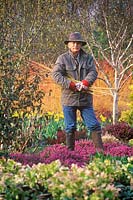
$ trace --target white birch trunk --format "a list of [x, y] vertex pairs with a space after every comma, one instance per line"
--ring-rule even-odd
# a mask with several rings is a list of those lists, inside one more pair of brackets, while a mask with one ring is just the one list
[[113, 124], [115, 124], [118, 120], [118, 93], [119, 92], [115, 91], [113, 97], [113, 117], [112, 115], [113, 119]]
[[115, 124], [118, 120], [118, 88], [119, 80], [117, 68], [115, 68], [115, 72], [114, 85], [115, 90], [113, 92], [113, 124]]

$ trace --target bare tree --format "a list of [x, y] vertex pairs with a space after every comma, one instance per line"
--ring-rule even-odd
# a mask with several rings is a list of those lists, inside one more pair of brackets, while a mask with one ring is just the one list
[[[112, 108], [113, 116], [113, 123], [116, 123], [118, 120], [118, 110], [119, 92], [120, 92], [127, 81], [132, 75], [132, 69], [133, 65], [132, 61], [133, 55], [131, 49], [131, 47], [133, 39], [133, 35], [129, 34], [128, 23], [125, 22], [126, 18], [122, 17], [117, 17], [117, 20], [115, 15], [113, 16], [114, 15], [109, 16], [109, 14], [105, 8], [105, 5], [101, 4], [102, 5], [95, 4], [95, 9], [92, 6], [90, 10], [83, 14], [83, 13], [79, 8], [79, 14], [80, 20], [84, 34], [84, 37], [86, 37], [87, 45], [96, 62], [98, 69], [102, 74], [102, 78], [101, 79], [106, 83], [107, 87], [108, 88], [113, 99]], [[110, 78], [109, 73], [108, 75], [102, 66], [101, 66], [99, 60], [104, 59], [109, 65], [113, 70], [114, 74], [113, 78], [113, 82]], [[100, 15], [102, 22], [100, 25], [104, 26], [102, 27], [98, 26], [96, 18], [94, 20], [94, 14], [95, 16], [97, 11], [96, 9], [100, 9], [101, 15]], [[98, 40], [98, 34], [101, 34], [102, 40]], [[106, 45], [103, 44], [105, 39], [106, 41]], [[95, 53], [97, 50], [97, 54]], [[113, 25], [114, 22], [114, 27]]]

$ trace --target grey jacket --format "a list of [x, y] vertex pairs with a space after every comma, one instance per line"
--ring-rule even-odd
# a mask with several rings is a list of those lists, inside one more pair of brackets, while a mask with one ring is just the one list
[[92, 106], [93, 101], [92, 100], [92, 94], [86, 92], [82, 92], [76, 91], [78, 92], [73, 91], [70, 89], [69, 88], [71, 80], [73, 81], [76, 80], [80, 81], [84, 80], [84, 79], [88, 81], [91, 86], [97, 78], [97, 73], [93, 58], [93, 57], [81, 49], [80, 52], [79, 60], [79, 64], [77, 68], [75, 60], [70, 51], [67, 52], [63, 54], [58, 57], [52, 72], [52, 76], [55, 82], [61, 86], [62, 91], [62, 95], [61, 99], [62, 105], [71, 106]]

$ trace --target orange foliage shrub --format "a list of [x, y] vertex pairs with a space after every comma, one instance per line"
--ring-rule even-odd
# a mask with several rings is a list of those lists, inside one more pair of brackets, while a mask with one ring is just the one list
[[[40, 89], [41, 89], [45, 92], [45, 96], [43, 100], [43, 104], [42, 107], [45, 113], [46, 111], [61, 112], [62, 110], [62, 108], [60, 102], [61, 88], [56, 84], [54, 82], [51, 77], [51, 71], [52, 69], [42, 64], [33, 61], [32, 60], [30, 64], [31, 66], [31, 79], [35, 74], [39, 74], [41, 76]], [[105, 110], [112, 111], [112, 103], [113, 99], [111, 95], [102, 93], [98, 94], [94, 92], [94, 107], [96, 111], [99, 110]], [[127, 97], [129, 93], [128, 85], [130, 85], [131, 81], [131, 79], [130, 79], [123, 88], [121, 92], [120, 91], [119, 102], [119, 106], [120, 110], [128, 109], [127, 108], [128, 99]], [[104, 61], [102, 61], [101, 64], [104, 69], [104, 70], [108, 75], [112, 83], [113, 83], [113, 79], [114, 73], [113, 69]], [[107, 87], [105, 83], [101, 78], [103, 78], [102, 74], [99, 71], [98, 75], [98, 79], [95, 81], [94, 86], [99, 87]]]

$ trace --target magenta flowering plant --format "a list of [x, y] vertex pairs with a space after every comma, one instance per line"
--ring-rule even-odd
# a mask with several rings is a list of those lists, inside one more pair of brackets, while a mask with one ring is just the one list
[[129, 140], [133, 138], [133, 127], [129, 126], [126, 122], [119, 122], [115, 124], [107, 125], [103, 130], [104, 134], [107, 133], [114, 136], [115, 137], [121, 141], [124, 142], [126, 142], [126, 144]]
[[[95, 148], [91, 140], [84, 139], [82, 140], [76, 141], [75, 150], [76, 151], [69, 151], [64, 144], [57, 144], [45, 147], [41, 152], [32, 154], [12, 153], [10, 154], [10, 158], [14, 159], [14, 160], [23, 164], [24, 165], [28, 164], [31, 166], [34, 164], [40, 163], [44, 163], [47, 164], [52, 162], [56, 160], [60, 160], [61, 164], [65, 166], [71, 167], [71, 166], [73, 163], [78, 165], [79, 166], [83, 166], [87, 164], [96, 152]], [[133, 156], [133, 147], [132, 147], [116, 142], [112, 143], [104, 143], [104, 154], [105, 156], [110, 155], [114, 157], [122, 157]]]

